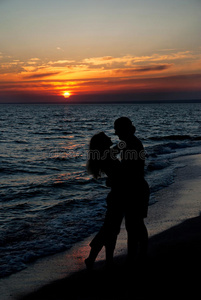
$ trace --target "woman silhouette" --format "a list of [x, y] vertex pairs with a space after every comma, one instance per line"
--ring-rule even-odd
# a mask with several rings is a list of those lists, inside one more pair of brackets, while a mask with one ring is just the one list
[[89, 157], [87, 165], [88, 172], [95, 178], [101, 177], [102, 172], [107, 175], [107, 185], [111, 187], [111, 190], [107, 197], [107, 209], [103, 226], [101, 228], [90, 244], [91, 250], [89, 256], [85, 261], [85, 263], [88, 269], [92, 269], [93, 265], [98, 254], [104, 245], [105, 246], [106, 254], [106, 265], [111, 266], [113, 262], [113, 255], [116, 243], [117, 236], [120, 231], [120, 227], [123, 216], [123, 211], [120, 200], [121, 198], [120, 188], [121, 184], [121, 164], [119, 160], [115, 157], [115, 151], [110, 148], [112, 145], [111, 139], [103, 132], [100, 132], [92, 137], [89, 148]]

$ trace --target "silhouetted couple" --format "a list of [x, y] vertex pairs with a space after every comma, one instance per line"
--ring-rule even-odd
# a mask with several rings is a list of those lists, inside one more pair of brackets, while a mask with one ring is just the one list
[[[98, 133], [91, 138], [89, 150], [88, 165], [87, 163], [88, 171], [95, 178], [101, 177], [102, 172], [107, 175], [106, 183], [111, 189], [107, 197], [107, 209], [103, 225], [90, 244], [91, 248], [89, 256], [85, 261], [87, 268], [92, 269], [95, 260], [102, 247], [105, 246], [106, 254], [106, 265], [110, 267], [113, 263], [113, 254], [123, 218], [125, 217], [125, 224], [128, 236], [128, 242], [127, 246], [128, 256], [128, 262], [133, 263], [138, 258], [143, 260], [146, 256], [148, 244], [148, 235], [144, 220], [147, 216], [149, 196], [149, 187], [144, 178], [144, 172], [145, 154], [143, 146], [141, 142], [135, 135], [135, 128], [129, 118], [125, 117], [121, 117], [115, 121], [114, 125], [115, 133], [120, 139], [120, 143], [112, 148], [113, 144], [108, 136], [103, 132]], [[120, 155], [120, 160], [116, 157]]]

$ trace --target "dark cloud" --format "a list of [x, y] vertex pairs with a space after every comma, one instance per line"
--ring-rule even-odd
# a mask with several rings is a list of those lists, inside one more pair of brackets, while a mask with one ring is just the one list
[[172, 65], [168, 64], [163, 64], [165, 65], [159, 65], [149, 66], [141, 67], [134, 70], [137, 72], [142, 72], [157, 71], [162, 71], [168, 69], [173, 65], [171, 64]]
[[47, 77], [57, 75], [61, 73], [59, 72], [48, 72], [50, 73], [35, 74], [24, 76], [25, 79], [35, 79]]
[[123, 68], [115, 70], [114, 71], [115, 73], [125, 75], [133, 74], [138, 73], [158, 71], [159, 72], [170, 68], [174, 64], [164, 64], [162, 65], [155, 65], [143, 66], [136, 68], [129, 68], [127, 69]]

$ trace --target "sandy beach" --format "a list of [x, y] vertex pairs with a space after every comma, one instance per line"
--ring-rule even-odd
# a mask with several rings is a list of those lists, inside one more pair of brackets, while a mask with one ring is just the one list
[[88, 254], [91, 237], [78, 244], [69, 251], [39, 260], [20, 272], [0, 280], [0, 292], [2, 300], [12, 300], [16, 299], [35, 300], [93, 299], [146, 299], [150, 298], [157, 299], [181, 299], [190, 296], [192, 300], [199, 292], [199, 270], [201, 266], [201, 218], [200, 214], [201, 176], [201, 155], [193, 155], [176, 159], [180, 167], [176, 172], [173, 185], [162, 189], [155, 194], [156, 204], [149, 206], [149, 213], [146, 222], [149, 233], [149, 249], [147, 262], [143, 266], [138, 263], [131, 267], [125, 265], [126, 245], [126, 232], [123, 224], [115, 255], [115, 267], [113, 271], [107, 272], [104, 268], [104, 250], [100, 254], [94, 270], [90, 273], [85, 270], [84, 260]]

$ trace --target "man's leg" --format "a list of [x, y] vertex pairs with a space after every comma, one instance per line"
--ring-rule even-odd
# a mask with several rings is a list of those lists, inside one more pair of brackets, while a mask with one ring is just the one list
[[145, 226], [143, 218], [134, 217], [133, 215], [132, 219], [130, 216], [129, 219], [127, 214], [126, 217], [126, 227], [128, 235], [128, 260], [132, 262], [133, 261], [138, 257], [142, 259], [142, 260], [146, 258], [148, 246], [148, 234], [146, 226]]

